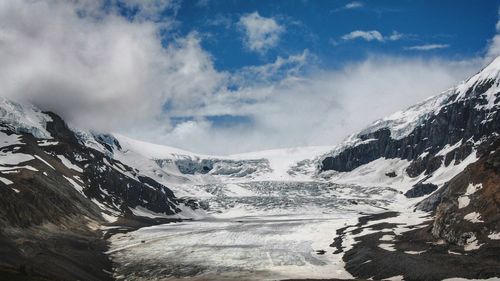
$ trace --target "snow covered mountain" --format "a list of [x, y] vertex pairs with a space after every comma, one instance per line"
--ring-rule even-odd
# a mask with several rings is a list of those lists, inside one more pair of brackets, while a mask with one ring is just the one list
[[[147, 143], [116, 134], [101, 134], [70, 128], [56, 114], [0, 98], [0, 269], [0, 273], [56, 279], [107, 280], [119, 276], [138, 276], [136, 271], [147, 266], [152, 268], [139, 276], [145, 280], [185, 273], [182, 264], [200, 263], [199, 271], [189, 273], [195, 275], [229, 269], [220, 264], [229, 254], [230, 247], [219, 247], [219, 239], [241, 243], [238, 235], [223, 236], [232, 228], [236, 234], [246, 230], [247, 239], [259, 243], [263, 236], [273, 243], [258, 244], [272, 252], [277, 247], [293, 249], [294, 255], [284, 250], [266, 265], [253, 251], [240, 250], [250, 259], [245, 262], [252, 267], [249, 274], [266, 266], [266, 278], [307, 278], [311, 272], [320, 270], [316, 278], [326, 278], [333, 269], [342, 277], [390, 277], [399, 272], [376, 273], [377, 268], [388, 266], [379, 260], [375, 267], [360, 266], [359, 261], [375, 260], [361, 255], [366, 252], [366, 224], [378, 215], [387, 220], [379, 232], [369, 230], [368, 235], [379, 235], [381, 230], [394, 232], [394, 238], [377, 237], [390, 240], [393, 246], [377, 246], [386, 252], [405, 244], [403, 232], [422, 236], [422, 244], [434, 243], [433, 239], [442, 239], [466, 255], [471, 251], [487, 261], [487, 267], [480, 270], [489, 277], [498, 273], [492, 269], [500, 262], [490, 254], [499, 249], [500, 216], [498, 147], [500, 135], [500, 58], [463, 83], [419, 104], [380, 120], [336, 146], [281, 149], [226, 156], [202, 155], [170, 147]], [[136, 247], [146, 240], [161, 241], [156, 230], [146, 229], [127, 235], [111, 235], [141, 227], [185, 219], [198, 221], [178, 225], [172, 239], [191, 234], [191, 238], [166, 242], [187, 246], [159, 253], [155, 246]], [[208, 232], [219, 238], [211, 248], [216, 266], [190, 256], [191, 248], [200, 246], [197, 239], [205, 239]], [[162, 263], [174, 257], [180, 261], [169, 271], [163, 270]], [[449, 272], [444, 269], [429, 273], [426, 278], [450, 277]], [[269, 222], [285, 226], [277, 235], [269, 230]], [[283, 275], [283, 269], [276, 273], [276, 263], [285, 266], [289, 275]], [[336, 248], [332, 255], [325, 255], [324, 245]], [[402, 260], [416, 258], [407, 254], [393, 259]], [[459, 257], [461, 263], [470, 264], [470, 259]], [[377, 214], [369, 218], [361, 218], [362, 214]], [[102, 238], [111, 236], [111, 246]], [[139, 253], [143, 258], [140, 262], [134, 259]], [[418, 276], [419, 272], [410, 272], [408, 276]], [[477, 276], [464, 271], [462, 276]], [[437, 257], [429, 250], [430, 260]], [[449, 265], [458, 260], [446, 259]], [[111, 266], [110, 255], [116, 266]], [[64, 247], [60, 254], [57, 247]]]
[[[1, 98], [0, 103], [0, 241], [1, 248], [0, 271], [2, 276], [11, 272], [19, 272], [30, 275], [33, 271], [36, 276], [45, 276], [52, 280], [56, 279], [73, 280], [108, 280], [111, 276], [100, 269], [112, 270], [110, 261], [103, 253], [107, 247], [99, 229], [102, 225], [115, 223], [121, 226], [125, 221], [132, 220], [137, 225], [155, 223], [147, 218], [139, 218], [133, 214], [145, 209], [171, 215], [180, 212], [185, 203], [177, 199], [171, 190], [150, 178], [140, 174], [136, 170], [109, 157], [104, 146], [94, 141], [94, 148], [84, 145], [82, 134], [69, 129], [61, 118], [52, 113], [44, 112], [30, 105], [23, 105]], [[10, 275], [9, 280], [17, 277]]]
[[[390, 218], [380, 224], [380, 231], [367, 235], [360, 235], [365, 219], [351, 226], [354, 230], [337, 229], [336, 254], [346, 252], [342, 259], [353, 276], [367, 278], [375, 276], [380, 279], [400, 275], [410, 279], [440, 279], [459, 276], [471, 278], [498, 276], [498, 255], [493, 254], [500, 248], [498, 236], [500, 232], [498, 195], [499, 181], [498, 157], [500, 122], [498, 113], [500, 98], [500, 58], [460, 85], [410, 108], [378, 121], [336, 147], [323, 147], [265, 151], [224, 157], [201, 155], [135, 141], [115, 134], [116, 142], [122, 145], [113, 149], [113, 157], [139, 169], [158, 181], [171, 187], [175, 194], [200, 199], [207, 215], [240, 218], [245, 215], [286, 215], [291, 218], [298, 213], [319, 217], [323, 214], [345, 214], [345, 222], [357, 216], [351, 212], [378, 213], [382, 210], [396, 211], [399, 215], [387, 214]], [[157, 260], [171, 260], [172, 256], [150, 256], [150, 250], [121, 251], [119, 246], [113, 258], [129, 265], [135, 254], [147, 256], [153, 268]], [[117, 269], [124, 275], [135, 274], [134, 270], [144, 265], [140, 264]], [[415, 270], [407, 266], [409, 261], [426, 264], [428, 271]], [[152, 235], [146, 231], [127, 237], [134, 241]], [[448, 268], [457, 264], [475, 269], [466, 271], [452, 270]], [[415, 208], [433, 213], [434, 217], [426, 217], [413, 212]], [[429, 244], [444, 245], [422, 251]], [[298, 271], [287, 277], [304, 276]], [[152, 271], [150, 279], [162, 273]], [[437, 266], [426, 262], [440, 260]], [[335, 263], [339, 261], [327, 259], [326, 263]], [[399, 253], [385, 257], [394, 250]], [[303, 224], [302, 229], [308, 229], [309, 225]], [[385, 272], [378, 268], [391, 268]], [[189, 259], [185, 262], [199, 263]], [[329, 274], [316, 276], [326, 278]], [[401, 252], [397, 248], [408, 249]]]
[[[398, 185], [405, 191], [417, 184], [433, 184], [441, 186], [471, 163], [475, 162], [484, 154], [483, 149], [491, 145], [498, 138], [500, 130], [500, 116], [499, 111], [500, 103], [500, 58], [497, 58], [483, 70], [457, 86], [450, 89], [421, 103], [377, 121], [357, 134], [351, 136], [343, 143], [321, 160], [321, 171], [336, 171], [341, 173], [332, 176], [332, 180], [338, 180], [345, 182], [360, 180], [373, 184]], [[358, 175], [363, 175], [361, 180]], [[376, 174], [376, 178], [371, 176]]]
[[[455, 247], [466, 252], [474, 251], [473, 256], [483, 264], [497, 263], [499, 246], [500, 221], [500, 180], [499, 158], [500, 138], [500, 58], [496, 58], [492, 63], [475, 75], [457, 86], [408, 109], [377, 121], [361, 132], [352, 136], [343, 144], [322, 158], [320, 168], [323, 174], [331, 180], [340, 183], [355, 183], [371, 186], [378, 185], [394, 187], [402, 192], [409, 198], [417, 197], [424, 200], [415, 206], [421, 210], [433, 213], [432, 221], [425, 230], [433, 236], [423, 239], [428, 243], [435, 239], [450, 247]], [[496, 276], [488, 266], [473, 265], [474, 270], [483, 271], [484, 276]], [[411, 240], [417, 240], [426, 235], [424, 232], [414, 232]], [[358, 269], [360, 276], [374, 276], [368, 271], [362, 272]], [[435, 273], [425, 278], [437, 278]], [[357, 253], [353, 253], [353, 260], [359, 257]]]

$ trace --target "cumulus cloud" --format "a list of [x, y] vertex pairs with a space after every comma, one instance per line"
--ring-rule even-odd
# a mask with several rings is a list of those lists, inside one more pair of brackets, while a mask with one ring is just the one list
[[383, 36], [382, 33], [376, 30], [371, 30], [367, 31], [361, 30], [356, 30], [342, 36], [341, 39], [345, 41], [360, 39], [362, 39], [366, 41], [377, 41], [381, 42], [388, 41], [394, 41], [402, 39], [404, 35], [398, 32], [394, 31], [391, 35], [387, 36]]
[[422, 45], [418, 45], [407, 47], [405, 47], [406, 50], [423, 51], [427, 51], [439, 49], [445, 49], [450, 47], [450, 45], [448, 44], [426, 44]]
[[258, 12], [253, 12], [253, 13], [242, 16], [239, 21], [239, 24], [243, 29], [245, 33], [245, 38], [244, 42], [247, 48], [252, 51], [262, 52], [277, 45], [279, 41], [280, 35], [284, 32], [285, 28], [281, 25], [273, 18], [268, 18], [260, 16]]
[[103, 130], [122, 128], [155, 121], [163, 114], [162, 105], [174, 99], [178, 104], [189, 103], [196, 104], [200, 97], [214, 94], [225, 75], [214, 70], [211, 56], [201, 49], [196, 33], [172, 42], [164, 49], [158, 36], [156, 25], [146, 21], [130, 21], [115, 14], [98, 14], [96, 7], [76, 1], [0, 1], [0, 61], [2, 65], [0, 72], [1, 95], [34, 103], [47, 110], [56, 111], [74, 125]]

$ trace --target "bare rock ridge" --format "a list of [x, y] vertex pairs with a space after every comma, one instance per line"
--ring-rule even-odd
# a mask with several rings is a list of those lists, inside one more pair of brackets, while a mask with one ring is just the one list
[[[415, 177], [423, 173], [431, 174], [444, 163], [447, 167], [451, 162], [460, 162], [480, 146], [488, 146], [497, 138], [500, 130], [500, 116], [499, 112], [500, 92], [500, 61], [498, 57], [494, 62], [477, 74], [458, 86], [427, 100], [422, 103], [378, 121], [360, 133], [351, 137], [346, 145], [331, 154], [324, 157], [321, 163], [321, 171], [332, 170], [341, 172], [350, 171], [360, 166], [382, 157], [406, 159], [412, 162], [406, 171], [409, 176]], [[443, 154], [437, 154], [447, 146], [450, 150]]]

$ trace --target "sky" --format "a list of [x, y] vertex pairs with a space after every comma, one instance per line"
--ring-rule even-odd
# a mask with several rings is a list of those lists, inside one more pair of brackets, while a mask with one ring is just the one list
[[227, 154], [286, 147], [336, 144], [376, 120], [441, 92], [474, 74], [500, 53], [499, 1], [490, 0], [434, 1], [412, 0], [344, 1], [298, 0], [294, 1], [206, 0], [69, 0], [0, 0], [0, 95], [58, 113], [72, 126], [98, 132], [114, 132], [147, 141], [207, 154]]

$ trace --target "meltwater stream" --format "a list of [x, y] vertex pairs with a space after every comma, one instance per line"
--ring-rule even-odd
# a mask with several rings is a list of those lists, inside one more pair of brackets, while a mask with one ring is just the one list
[[378, 212], [382, 211], [400, 193], [387, 188], [362, 188], [354, 186], [345, 186], [321, 182], [252, 182], [239, 184], [238, 188], [245, 189], [244, 196], [238, 196], [228, 191], [235, 189], [221, 184], [204, 186], [215, 196], [207, 200], [210, 207], [208, 216], [202, 219], [149, 227], [111, 237], [111, 257], [116, 265], [115, 275], [118, 279], [129, 280], [235, 280], [271, 280], [293, 278], [351, 278], [350, 274], [344, 270], [341, 254], [334, 254], [335, 248], [331, 246], [337, 229], [356, 223], [358, 217], [362, 214]]

